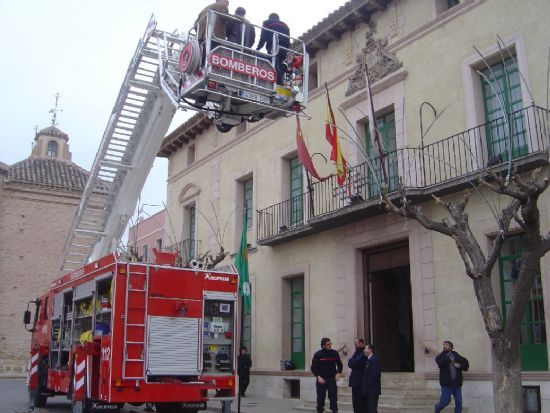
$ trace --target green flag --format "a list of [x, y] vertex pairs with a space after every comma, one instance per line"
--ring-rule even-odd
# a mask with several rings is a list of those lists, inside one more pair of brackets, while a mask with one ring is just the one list
[[238, 289], [239, 293], [242, 297], [243, 301], [244, 310], [246, 314], [251, 314], [251, 289], [249, 280], [248, 261], [247, 225], [246, 224], [246, 212], [243, 218], [243, 223], [241, 239], [239, 249], [236, 255], [235, 262], [234, 264], [239, 275], [239, 284]]

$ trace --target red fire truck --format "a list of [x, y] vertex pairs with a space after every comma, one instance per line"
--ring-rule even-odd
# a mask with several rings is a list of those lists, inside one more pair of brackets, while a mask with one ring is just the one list
[[[31, 406], [43, 407], [50, 396], [65, 395], [71, 399], [74, 413], [118, 409], [125, 403], [135, 404], [154, 403], [160, 413], [195, 412], [206, 408], [206, 401], [221, 400], [223, 413], [229, 411], [236, 384], [237, 274], [234, 270], [222, 271], [176, 266], [176, 254], [158, 252], [155, 263], [135, 262], [115, 253], [129, 219], [134, 213], [140, 192], [176, 110], [199, 110], [209, 117], [222, 133], [245, 121], [253, 122], [286, 114], [301, 114], [307, 102], [308, 57], [303, 41], [295, 38], [286, 50], [279, 42], [279, 33], [271, 32], [273, 49], [269, 54], [257, 52], [243, 44], [215, 38], [212, 30], [217, 14], [209, 12], [206, 24], [206, 39], [198, 39], [196, 26], [185, 36], [158, 30], [153, 16], [130, 62], [105, 130], [64, 249], [61, 268], [65, 275], [53, 282], [49, 291], [35, 301], [28, 386]], [[25, 325], [31, 324], [31, 310], [25, 311]]]
[[[32, 406], [44, 407], [49, 396], [65, 395], [72, 400], [73, 412], [117, 410], [127, 403], [134, 405], [153, 402], [158, 412], [196, 412], [205, 408], [208, 400], [229, 400], [235, 396], [236, 378], [235, 374], [237, 317], [236, 316], [238, 275], [232, 271], [224, 272], [174, 267], [174, 261], [167, 260], [165, 252], [161, 264], [124, 261], [113, 253], [63, 276], [52, 283], [48, 292], [35, 301], [36, 309], [33, 325], [28, 389]], [[31, 314], [28, 310], [25, 315], [26, 324], [30, 322]]]

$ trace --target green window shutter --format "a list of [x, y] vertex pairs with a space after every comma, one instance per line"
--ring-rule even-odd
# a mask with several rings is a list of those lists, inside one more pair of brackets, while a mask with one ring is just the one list
[[[548, 371], [548, 365], [546, 331], [544, 313], [544, 304], [541, 277], [539, 273], [534, 281], [529, 299], [521, 326], [520, 348], [521, 366], [523, 371]], [[522, 236], [511, 236], [506, 240], [499, 258], [499, 271], [503, 313], [504, 321], [506, 322], [508, 310], [510, 306], [515, 285], [518, 267], [523, 254], [524, 248]]]
[[297, 157], [289, 160], [290, 170], [290, 186], [289, 184], [290, 192], [290, 221], [291, 225], [301, 224], [303, 221], [303, 200], [302, 196], [303, 192], [303, 170], [302, 166], [299, 162]]
[[[376, 122], [379, 133], [381, 139], [384, 152], [384, 163], [388, 177], [388, 192], [396, 190], [399, 182], [398, 169], [395, 116], [394, 111], [387, 114], [377, 117]], [[365, 124], [365, 128], [366, 144], [365, 142], [366, 153], [372, 161], [373, 168], [377, 171], [375, 176], [372, 170], [368, 168], [369, 194], [369, 198], [380, 196], [377, 182], [383, 182], [383, 175], [379, 153], [377, 146], [373, 147], [373, 143], [370, 134], [369, 124]]]
[[291, 360], [297, 369], [305, 369], [305, 323], [304, 312], [305, 308], [304, 301], [304, 277], [298, 277], [290, 280], [290, 296], [291, 309], [290, 314], [291, 320], [290, 324], [291, 352]]
[[196, 254], [195, 247], [196, 241], [195, 236], [196, 238], [196, 210], [195, 206], [191, 206], [188, 208], [189, 226], [189, 247], [188, 245], [189, 251], [189, 256], [193, 258]]
[[[512, 144], [512, 158], [526, 155], [528, 151], [526, 140], [526, 127], [522, 113], [515, 113], [523, 107], [521, 88], [521, 81], [517, 65], [511, 58], [501, 62], [497, 63], [482, 71], [481, 82], [486, 125], [486, 135], [488, 155], [489, 159], [501, 156], [503, 161], [508, 159], [510, 141]], [[506, 113], [506, 122], [502, 111], [501, 102]], [[511, 125], [513, 139], [510, 140], [510, 127]], [[487, 79], [492, 83], [487, 83]]]
[[252, 228], [253, 210], [253, 179], [249, 179], [243, 182], [243, 206], [246, 211], [246, 228], [248, 229]]

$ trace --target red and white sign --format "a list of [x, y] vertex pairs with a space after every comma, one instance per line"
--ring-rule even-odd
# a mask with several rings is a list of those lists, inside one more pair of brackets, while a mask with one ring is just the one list
[[216, 54], [211, 54], [210, 59], [210, 63], [214, 66], [251, 76], [273, 83], [276, 81], [277, 75], [275, 71], [270, 69], [264, 68], [236, 59]]

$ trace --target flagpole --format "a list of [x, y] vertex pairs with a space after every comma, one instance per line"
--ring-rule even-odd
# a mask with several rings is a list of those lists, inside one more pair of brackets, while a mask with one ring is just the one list
[[369, 125], [371, 125], [371, 136], [377, 144], [380, 158], [381, 168], [383, 173], [384, 179], [385, 184], [388, 185], [388, 180], [385, 166], [384, 161], [384, 153], [381, 144], [375, 117], [374, 107], [371, 87], [368, 74], [367, 59], [365, 54], [364, 57], [364, 73], [369, 99], [370, 109], [369, 114], [371, 119], [369, 119]]
[[[240, 328], [239, 337], [239, 346], [236, 350], [238, 351], [238, 356], [240, 356], [240, 347], [242, 347], [244, 339], [244, 330], [243, 326], [244, 322], [244, 298], [241, 294], [240, 304], [241, 302], [240, 309], [240, 317], [239, 330]], [[238, 401], [237, 409], [237, 413], [241, 413], [241, 391], [240, 386], [241, 382], [239, 373], [238, 372], [238, 357], [237, 359], [237, 369], [238, 383], [237, 390], [238, 388], [237, 403]], [[246, 204], [245, 205], [242, 223], [242, 231], [246, 231], [247, 221], [247, 210], [248, 208]]]

